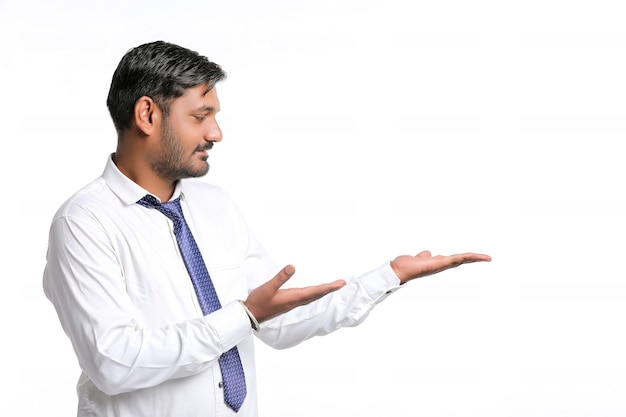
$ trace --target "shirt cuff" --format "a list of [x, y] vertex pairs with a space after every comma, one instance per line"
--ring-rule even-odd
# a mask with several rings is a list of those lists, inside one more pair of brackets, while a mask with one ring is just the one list
[[399, 289], [403, 286], [393, 270], [390, 262], [386, 262], [386, 263], [360, 277], [359, 281], [362, 287], [372, 299], [375, 304], [377, 304], [385, 300], [391, 294]]
[[235, 300], [225, 305], [220, 309], [205, 317], [216, 332], [220, 341], [224, 352], [229, 350], [233, 347], [252, 334], [252, 329], [249, 317], [238, 301]]

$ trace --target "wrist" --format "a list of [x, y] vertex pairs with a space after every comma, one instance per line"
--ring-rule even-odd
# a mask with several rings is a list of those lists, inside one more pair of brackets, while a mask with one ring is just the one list
[[399, 280], [401, 285], [405, 284], [407, 280], [403, 273], [402, 273], [400, 269], [396, 264], [395, 260], [391, 260], [393, 261], [390, 261], [390, 266], [396, 276]]
[[260, 325], [256, 318], [254, 316], [250, 311], [242, 300], [238, 300], [241, 305], [248, 316], [250, 320], [251, 326], [254, 331], [260, 331]]

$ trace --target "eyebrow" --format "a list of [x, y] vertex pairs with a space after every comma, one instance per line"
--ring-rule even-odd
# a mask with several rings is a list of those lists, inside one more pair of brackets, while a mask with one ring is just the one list
[[197, 108], [193, 111], [200, 112], [207, 112], [205, 113], [218, 112], [219, 110], [218, 108], [216, 111], [216, 108], [212, 106], [201, 106]]

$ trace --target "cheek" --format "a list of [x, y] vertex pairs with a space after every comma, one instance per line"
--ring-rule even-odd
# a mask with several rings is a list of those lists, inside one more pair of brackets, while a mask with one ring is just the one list
[[202, 123], [194, 123], [186, 126], [181, 130], [181, 134], [183, 135], [187, 142], [193, 142], [197, 143], [202, 140], [203, 135], [205, 128]]
[[196, 148], [201, 141], [202, 137], [201, 130], [195, 126], [181, 126], [175, 130], [174, 135], [179, 146], [186, 148]]

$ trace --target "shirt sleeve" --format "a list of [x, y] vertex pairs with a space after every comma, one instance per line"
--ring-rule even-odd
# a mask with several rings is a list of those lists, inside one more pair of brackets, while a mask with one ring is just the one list
[[43, 281], [45, 294], [54, 305], [65, 333], [69, 336], [81, 368], [99, 389], [110, 395], [155, 386], [167, 380], [197, 374], [211, 366], [218, 357], [252, 333], [249, 320], [243, 308], [236, 302], [227, 303], [223, 308], [207, 316], [170, 324], [159, 328], [147, 328], [139, 324], [134, 305], [128, 294], [123, 274], [123, 267], [104, 230], [95, 220], [86, 215], [76, 216], [60, 216], [53, 221], [50, 232], [46, 266]]
[[267, 344], [278, 349], [290, 348], [312, 337], [325, 335], [343, 327], [355, 326], [363, 322], [375, 306], [401, 287], [400, 281], [392, 270], [390, 263], [386, 262], [377, 268], [359, 276], [348, 278], [347, 283], [344, 287], [310, 304], [296, 308], [285, 314], [262, 323], [258, 337]]

